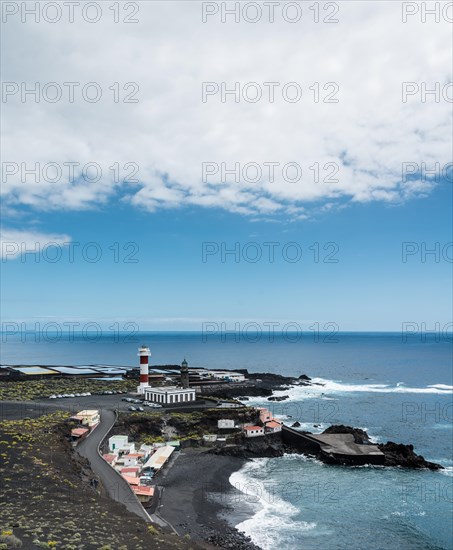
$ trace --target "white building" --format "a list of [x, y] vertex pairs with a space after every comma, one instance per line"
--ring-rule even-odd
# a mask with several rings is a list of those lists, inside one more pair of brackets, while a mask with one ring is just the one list
[[265, 423], [265, 429], [266, 433], [274, 433], [281, 432], [282, 430], [282, 425], [279, 421], [272, 420]]
[[244, 427], [244, 432], [246, 437], [250, 438], [252, 437], [263, 436], [264, 434], [264, 427], [258, 426], [254, 425], [256, 426], [248, 426]]
[[145, 400], [165, 405], [179, 403], [193, 402], [196, 398], [195, 393], [195, 389], [191, 388], [183, 388], [175, 386], [162, 386], [160, 387], [149, 387], [145, 388]]
[[233, 372], [227, 371], [209, 371], [210, 374], [213, 378], [225, 380], [233, 382], [240, 382], [245, 381], [245, 375], [240, 373]]
[[231, 429], [235, 427], [235, 422], [234, 420], [226, 419], [221, 419], [219, 420], [218, 421], [218, 428], [221, 429]]
[[75, 416], [82, 424], [87, 426], [92, 427], [96, 426], [100, 421], [100, 417], [99, 410], [85, 410], [78, 412]]
[[118, 452], [122, 454], [126, 454], [135, 453], [136, 450], [134, 442], [124, 442], [122, 446], [118, 448]]
[[140, 452], [144, 453], [145, 457], [145, 461], [153, 451], [154, 450], [153, 446], [145, 444], [142, 444], [139, 449]]
[[128, 443], [128, 436], [126, 435], [114, 435], [109, 438], [109, 449], [111, 453], [113, 453], [117, 454], [120, 448], [121, 448], [126, 444]]
[[142, 468], [145, 470], [149, 469], [158, 470], [165, 464], [175, 449], [173, 446], [164, 445], [156, 450], [156, 451], [147, 461]]

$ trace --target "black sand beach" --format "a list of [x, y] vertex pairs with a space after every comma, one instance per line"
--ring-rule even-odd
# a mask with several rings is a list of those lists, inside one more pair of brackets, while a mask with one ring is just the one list
[[[207, 541], [215, 546], [240, 550], [250, 550], [259, 548], [251, 541], [228, 524], [221, 516], [227, 514], [230, 508], [225, 497], [227, 493], [231, 493], [234, 489], [229, 482], [230, 475], [241, 468], [246, 460], [240, 458], [210, 454], [204, 449], [187, 448], [179, 452], [168, 468], [159, 479], [158, 485], [163, 487], [161, 498], [157, 512], [161, 517], [171, 524], [180, 536], [188, 534], [192, 540], [200, 541]], [[214, 498], [209, 498], [209, 494], [214, 494]]]

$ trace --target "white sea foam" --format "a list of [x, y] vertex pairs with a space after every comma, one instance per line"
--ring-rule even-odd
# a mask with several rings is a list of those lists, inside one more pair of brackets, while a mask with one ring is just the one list
[[[360, 392], [363, 393], [387, 393], [422, 394], [452, 395], [453, 391], [453, 386], [442, 384], [435, 384], [424, 387], [418, 387], [406, 386], [403, 382], [399, 382], [395, 385], [385, 384], [354, 384], [320, 378], [313, 378], [311, 386], [292, 386], [290, 389], [275, 391], [273, 395], [278, 396], [288, 395], [290, 401], [295, 400], [299, 401], [312, 398], [330, 400], [334, 399], [335, 394]], [[283, 406], [285, 401], [279, 403]]]
[[436, 384], [432, 385], [427, 386], [431, 388], [443, 389], [452, 391], [453, 390], [453, 386], [451, 386], [443, 384]]
[[453, 466], [447, 466], [449, 467], [445, 467], [443, 470], [439, 470], [439, 473], [443, 475], [450, 476], [448, 477], [453, 477]]
[[[254, 501], [256, 506], [255, 514], [250, 518], [236, 525], [237, 529], [251, 538], [253, 542], [265, 550], [270, 550], [278, 547], [284, 541], [288, 544], [292, 539], [296, 540], [301, 531], [307, 531], [315, 528], [317, 524], [313, 522], [295, 521], [295, 517], [300, 511], [294, 506], [272, 493], [271, 498], [267, 495], [260, 494], [260, 482], [254, 474], [265, 467], [269, 459], [254, 459], [238, 471], [233, 473], [230, 477], [231, 484], [246, 495], [248, 502]], [[255, 496], [254, 500], [247, 488], [254, 487]]]

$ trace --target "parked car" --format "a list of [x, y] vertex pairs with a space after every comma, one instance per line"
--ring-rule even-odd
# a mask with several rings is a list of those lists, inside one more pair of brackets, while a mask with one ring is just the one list
[[129, 406], [128, 409], [130, 411], [136, 411], [136, 408], [133, 406]]
[[137, 409], [135, 410], [142, 412], [144, 412], [144, 408], [140, 406], [139, 406], [135, 408]]
[[55, 395], [51, 395], [50, 397], [49, 395], [49, 399], [55, 399], [58, 397]]

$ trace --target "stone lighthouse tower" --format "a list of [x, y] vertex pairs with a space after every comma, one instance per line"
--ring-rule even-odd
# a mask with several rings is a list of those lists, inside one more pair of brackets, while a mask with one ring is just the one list
[[181, 384], [183, 388], [189, 388], [189, 375], [188, 364], [186, 360], [187, 359], [184, 359], [181, 365], [180, 374], [181, 372]]

